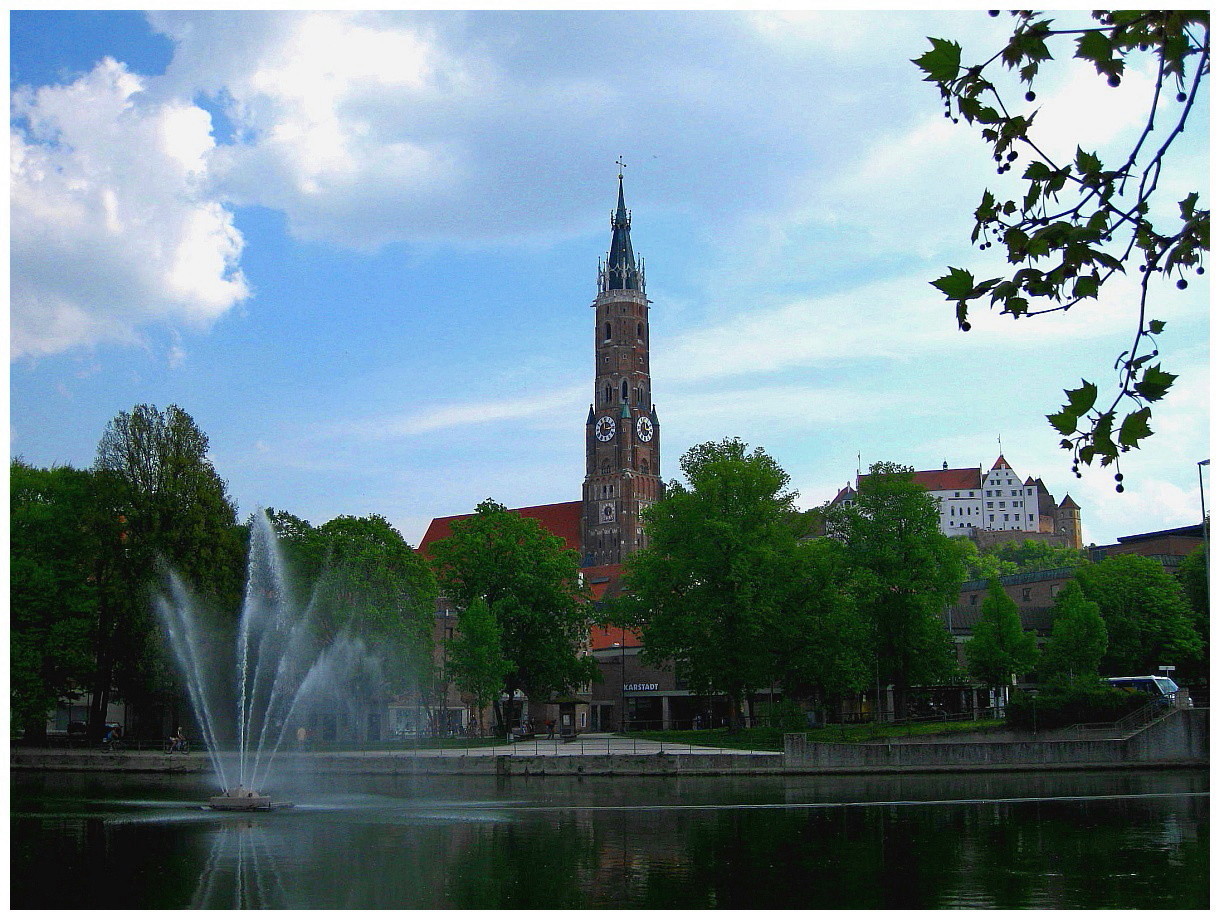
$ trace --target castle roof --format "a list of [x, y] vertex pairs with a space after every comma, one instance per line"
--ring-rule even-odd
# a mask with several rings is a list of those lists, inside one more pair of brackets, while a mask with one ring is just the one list
[[1010, 465], [1006, 460], [1001, 453], [993, 465], [992, 470], [1001, 468], [1012, 469]]
[[976, 468], [962, 468], [921, 471], [914, 472], [914, 481], [928, 491], [965, 490], [979, 489], [981, 484], [980, 470]]
[[1079, 510], [1080, 506], [1073, 500], [1069, 494], [1065, 494], [1064, 499], [1060, 502], [1059, 507], [1062, 508], [1074, 509]]

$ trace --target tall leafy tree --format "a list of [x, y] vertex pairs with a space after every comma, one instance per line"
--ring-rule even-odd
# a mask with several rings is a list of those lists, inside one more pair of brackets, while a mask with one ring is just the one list
[[988, 687], [1001, 689], [1006, 699], [1014, 677], [1032, 670], [1037, 657], [1036, 641], [1033, 631], [1023, 631], [1017, 605], [1003, 590], [997, 578], [989, 582], [987, 595], [980, 606], [980, 617], [964, 647], [968, 670], [971, 675]]
[[429, 565], [385, 518], [376, 514], [365, 517], [340, 516], [317, 528], [316, 537], [323, 561], [318, 590], [318, 628], [324, 643], [341, 634], [359, 638], [378, 653], [388, 687], [393, 693], [420, 684], [430, 671], [433, 649], [432, 634], [437, 592], [436, 580]]
[[480, 734], [484, 731], [483, 713], [495, 700], [514, 664], [503, 655], [500, 628], [483, 598], [477, 598], [468, 606], [458, 613], [457, 630], [453, 638], [446, 641], [446, 675], [460, 691], [469, 695], [473, 702]]
[[1205, 661], [1209, 653], [1210, 637], [1209, 622], [1210, 614], [1209, 544], [1205, 543], [1197, 547], [1183, 560], [1176, 574], [1192, 612], [1194, 627], [1203, 640]]
[[10, 464], [10, 620], [9, 624], [11, 717], [14, 728], [20, 728], [28, 739], [44, 736], [48, 712], [90, 684], [92, 639], [97, 615], [98, 593], [95, 570], [100, 547], [98, 532], [87, 524], [94, 518], [95, 501], [94, 476], [89, 472], [66, 467], [39, 469], [17, 459]]
[[784, 602], [771, 627], [775, 676], [788, 695], [825, 700], [829, 696], [858, 693], [867, 687], [873, 675], [872, 633], [858, 606], [855, 591], [855, 576], [847, 562], [843, 546], [835, 540], [822, 538], [797, 542], [791, 570], [780, 581]]
[[95, 463], [103, 522], [99, 524], [109, 535], [102, 550], [99, 578], [99, 613], [96, 634], [91, 729], [99, 732], [112, 687], [139, 707], [176, 698], [175, 673], [161, 632], [152, 614], [149, 592], [164, 563], [174, 568], [207, 600], [220, 609], [235, 610], [240, 599], [244, 530], [236, 525], [235, 508], [208, 456], [208, 439], [186, 412], [174, 405], [162, 412], [154, 406], [139, 405], [130, 412], [121, 412], [107, 425], [99, 444]]
[[1054, 607], [1052, 632], [1042, 651], [1038, 669], [1043, 677], [1053, 681], [1096, 681], [1099, 676], [1099, 667], [1108, 645], [1107, 631], [1098, 605], [1086, 598], [1077, 581], [1073, 580], [1065, 585], [1056, 598]]
[[1096, 565], [1082, 567], [1076, 575], [1085, 597], [1098, 605], [1108, 633], [1108, 647], [1101, 664], [1104, 674], [1123, 675], [1155, 673], [1159, 665], [1172, 665], [1189, 670], [1200, 662], [1203, 648], [1202, 639], [1192, 625], [1189, 606], [1178, 582], [1165, 572], [1158, 560], [1133, 554], [1111, 556]]
[[[505, 678], [502, 690], [508, 701], [521, 689], [534, 700], [585, 684], [597, 674], [593, 659], [583, 653], [588, 643], [590, 620], [586, 594], [580, 580], [578, 553], [565, 548], [562, 540], [546, 531], [538, 521], [517, 514], [489, 498], [478, 505], [470, 517], [453, 522], [450, 536], [431, 545], [434, 564], [443, 593], [462, 608], [481, 598], [485, 601], [500, 628], [503, 653], [514, 665]], [[508, 715], [497, 698], [495, 705], [498, 727], [505, 728]]]
[[[1162, 399], [1177, 378], [1157, 360], [1165, 321], [1151, 318], [1158, 286], [1188, 287], [1188, 276], [1202, 272], [1210, 236], [1210, 212], [1200, 194], [1160, 180], [1194, 114], [1206, 121], [1210, 57], [1210, 16], [1207, 10], [1101, 11], [1066, 25], [1039, 12], [1013, 10], [1014, 28], [1004, 47], [982, 63], [964, 64], [959, 43], [932, 37], [930, 50], [914, 62], [944, 99], [946, 117], [974, 124], [991, 149], [1000, 175], [1022, 167], [1023, 192], [984, 190], [971, 240], [982, 249], [1001, 244], [1012, 273], [979, 281], [965, 268], [953, 268], [933, 283], [955, 306], [960, 329], [969, 331], [968, 310], [981, 302], [1019, 319], [1068, 309], [1085, 300], [1094, 300], [1117, 274], [1137, 277], [1140, 296], [1130, 302], [1132, 341], [1117, 359], [1118, 385], [1107, 394], [1092, 381], [1065, 392], [1068, 402], [1048, 419], [1073, 457], [1073, 471], [1096, 460], [1108, 467], [1151, 434], [1152, 404]], [[1119, 87], [1130, 70], [1149, 73], [1144, 125], [1131, 146], [1106, 159], [1079, 146], [1070, 158], [1052, 158], [1037, 129], [1037, 82], [1056, 55], [1087, 61], [1111, 88]], [[1161, 200], [1169, 189], [1184, 196], [1175, 203]], [[1014, 72], [1018, 79], [1006, 78], [1001, 68]], [[1014, 98], [1024, 84], [1024, 101]]]
[[940, 533], [937, 502], [915, 482], [911, 468], [888, 462], [877, 462], [860, 481], [855, 502], [826, 509], [827, 534], [843, 542], [848, 563], [855, 572], [857, 601], [872, 633], [878, 682], [894, 684], [897, 710], [905, 713], [907, 692], [913, 684], [937, 682], [951, 675], [956, 667], [952, 641], [940, 618], [944, 609], [955, 600], [965, 575], [962, 544]]
[[[798, 552], [797, 527], [788, 475], [760, 447], [752, 451], [741, 440], [733, 439], [694, 446], [679, 461], [688, 484], [675, 481], [667, 486], [665, 497], [649, 509], [646, 521], [648, 544], [627, 560], [622, 616], [642, 634], [646, 657], [656, 662], [672, 661], [693, 688], [728, 694], [736, 726], [746, 693], [778, 678], [786, 663], [789, 674], [802, 670], [817, 682], [817, 656], [808, 653], [799, 664], [795, 649], [817, 641], [817, 627], [827, 628], [831, 615], [823, 607], [838, 609], [839, 596], [809, 583], [818, 570], [802, 566], [816, 554]], [[801, 643], [799, 647], [780, 640], [781, 634]], [[798, 622], [813, 633], [799, 636]]]

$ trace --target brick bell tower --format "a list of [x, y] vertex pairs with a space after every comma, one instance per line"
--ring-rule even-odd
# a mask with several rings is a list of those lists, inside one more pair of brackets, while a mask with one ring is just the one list
[[637, 263], [630, 240], [630, 214], [624, 203], [622, 165], [619, 160], [617, 207], [611, 218], [612, 240], [607, 260], [599, 264], [598, 293], [592, 305], [595, 311], [595, 370], [594, 397], [586, 422], [586, 474], [583, 487], [582, 552], [584, 566], [617, 564], [645, 544], [640, 512], [662, 496], [659, 425], [652, 397], [649, 360], [649, 319], [642, 259]]

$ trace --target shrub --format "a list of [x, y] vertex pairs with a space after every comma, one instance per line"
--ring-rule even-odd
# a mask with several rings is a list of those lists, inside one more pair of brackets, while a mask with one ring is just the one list
[[795, 700], [781, 700], [773, 703], [769, 702], [759, 702], [756, 707], [758, 718], [757, 724], [790, 732], [799, 732], [808, 730], [810, 725], [805, 712]]
[[1101, 683], [1079, 683], [1047, 687], [1035, 696], [1024, 692], [1014, 693], [1007, 708], [1007, 720], [1010, 727], [1024, 729], [1049, 729], [1069, 726], [1080, 723], [1114, 722], [1152, 701], [1152, 695], [1113, 688]]

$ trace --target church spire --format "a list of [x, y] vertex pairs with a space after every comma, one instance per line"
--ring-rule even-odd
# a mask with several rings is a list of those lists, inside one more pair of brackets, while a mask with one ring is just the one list
[[621, 158], [616, 162], [619, 166], [617, 207], [611, 218], [612, 237], [610, 251], [599, 280], [600, 292], [615, 290], [633, 290], [643, 292], [644, 286], [642, 263], [637, 264], [633, 251], [630, 236], [631, 216], [625, 205], [622, 171], [625, 165]]

